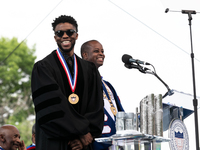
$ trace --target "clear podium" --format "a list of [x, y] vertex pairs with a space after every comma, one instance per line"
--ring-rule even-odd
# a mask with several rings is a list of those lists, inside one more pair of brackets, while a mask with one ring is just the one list
[[[140, 126], [140, 132], [136, 130], [127, 130], [117, 131], [117, 133], [110, 137], [102, 138], [96, 138], [95, 141], [103, 143], [110, 144], [114, 145], [115, 150], [161, 150], [161, 143], [166, 142], [171, 142], [171, 139], [160, 136], [153, 135], [141, 133], [141, 116], [137, 116], [138, 120], [139, 123], [135, 123]], [[167, 131], [172, 120], [178, 118], [183, 121], [185, 119], [193, 113], [192, 96], [192, 95], [181, 92], [174, 90], [173, 89], [174, 94], [171, 96], [166, 96], [166, 97], [162, 99], [162, 113], [163, 123], [162, 127], [163, 131]], [[200, 99], [200, 97], [197, 98]]]
[[107, 143], [105, 144], [110, 144], [114, 145], [114, 149], [117, 150], [138, 150], [142, 149], [147, 150], [160, 150], [161, 148], [161, 143], [164, 142], [169, 142], [170, 140], [169, 138], [165, 138], [158, 136], [151, 135], [139, 133], [141, 132], [134, 130], [123, 130], [125, 131], [120, 131], [113, 135], [114, 136], [103, 138], [96, 138], [95, 141], [100, 142]]

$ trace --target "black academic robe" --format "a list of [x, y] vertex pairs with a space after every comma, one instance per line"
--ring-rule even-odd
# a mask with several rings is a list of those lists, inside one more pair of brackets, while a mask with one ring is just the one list
[[88, 62], [76, 56], [77, 60], [78, 68], [77, 85], [74, 93], [79, 96], [79, 102], [76, 104], [71, 104], [68, 100], [68, 96], [72, 93], [71, 89], [69, 85], [67, 76], [57, 56], [56, 51], [54, 51], [42, 60], [36, 63], [33, 68], [31, 84], [33, 101], [35, 106], [36, 118], [36, 150], [69, 150], [68, 145], [68, 141], [72, 140], [88, 133], [89, 132], [95, 137], [100, 136], [103, 128], [104, 116], [102, 89], [101, 78], [98, 71], [93, 63]]

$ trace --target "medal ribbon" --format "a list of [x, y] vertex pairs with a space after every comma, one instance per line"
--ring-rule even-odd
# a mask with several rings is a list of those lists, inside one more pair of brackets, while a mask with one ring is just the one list
[[73, 80], [70, 72], [70, 71], [66, 62], [63, 55], [62, 54], [59, 49], [58, 47], [56, 52], [59, 60], [64, 69], [67, 76], [70, 87], [72, 91], [73, 94], [74, 92], [76, 87], [77, 79], [78, 70], [77, 61], [75, 55], [73, 55], [74, 57], [74, 76]]

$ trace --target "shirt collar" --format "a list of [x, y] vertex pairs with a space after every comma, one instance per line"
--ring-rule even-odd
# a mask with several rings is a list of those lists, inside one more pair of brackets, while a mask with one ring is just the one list
[[[70, 57], [70, 56], [69, 56], [63, 52], [61, 51], [62, 54], [66, 60]], [[72, 61], [74, 60], [74, 56], [73, 58], [74, 54], [73, 53], [73, 56], [71, 56]]]
[[1, 147], [0, 145], [0, 150], [5, 150]]

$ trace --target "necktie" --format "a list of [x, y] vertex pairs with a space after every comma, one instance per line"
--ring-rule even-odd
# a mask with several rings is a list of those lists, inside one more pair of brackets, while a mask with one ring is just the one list
[[67, 60], [68, 65], [71, 73], [73, 79], [74, 72], [73, 65], [72, 57], [68, 57]]
[[72, 57], [74, 56], [71, 57], [64, 53], [62, 53], [66, 61], [72, 77], [72, 79], [74, 74], [73, 63], [73, 58]]

